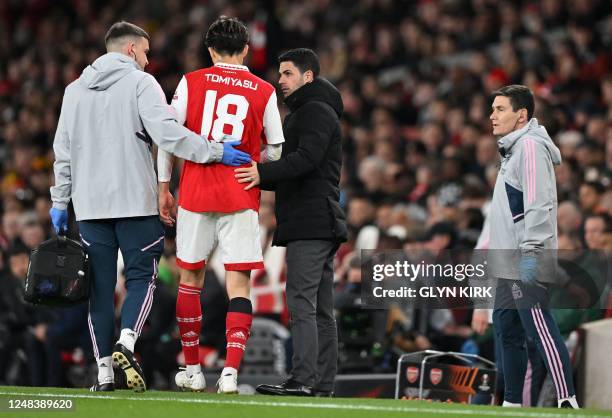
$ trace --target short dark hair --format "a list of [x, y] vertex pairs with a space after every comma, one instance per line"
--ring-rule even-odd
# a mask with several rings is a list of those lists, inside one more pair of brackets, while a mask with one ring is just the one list
[[205, 42], [207, 46], [212, 48], [217, 52], [224, 55], [234, 55], [242, 52], [249, 41], [249, 36], [247, 28], [245, 24], [237, 18], [224, 16], [221, 16], [213, 22], [206, 33]]
[[29, 256], [30, 254], [30, 249], [24, 244], [19, 240], [18, 240], [10, 246], [7, 251], [7, 256], [9, 259], [14, 256], [23, 255]]
[[290, 61], [299, 69], [302, 74], [309, 70], [313, 72], [313, 77], [318, 77], [320, 70], [320, 65], [318, 56], [313, 50], [306, 48], [296, 48], [285, 52], [278, 57], [278, 63]]
[[498, 96], [508, 97], [510, 101], [513, 111], [516, 112], [520, 109], [525, 108], [528, 113], [528, 119], [531, 119], [533, 115], [535, 106], [533, 94], [529, 88], [523, 85], [508, 85], [492, 92], [492, 97], [493, 99]]
[[105, 44], [107, 48], [114, 41], [124, 37], [142, 37], [150, 41], [150, 37], [148, 33], [143, 29], [131, 23], [125, 21], [121, 21], [115, 23], [110, 27], [105, 36]]
[[588, 215], [585, 219], [585, 224], [588, 219], [599, 218], [603, 220], [604, 224], [604, 233], [608, 233], [612, 232], [612, 218], [608, 213], [604, 212], [599, 212], [601, 213], [595, 213]]
[[603, 194], [605, 192], [605, 188], [603, 184], [597, 181], [584, 181], [580, 186], [580, 187], [585, 186], [589, 187], [592, 189], [599, 195]]

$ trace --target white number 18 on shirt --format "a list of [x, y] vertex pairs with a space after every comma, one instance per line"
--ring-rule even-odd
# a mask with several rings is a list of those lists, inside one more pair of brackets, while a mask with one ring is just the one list
[[[241, 141], [244, 130], [244, 121], [248, 113], [249, 103], [244, 96], [235, 94], [228, 94], [224, 95], [217, 100], [217, 96], [218, 92], [214, 90], [208, 90], [206, 93], [202, 117], [201, 134], [205, 139], [211, 134], [212, 139], [218, 142], [223, 142], [227, 140], [237, 140]], [[226, 125], [232, 126], [231, 133], [225, 133], [224, 129]], [[230, 105], [235, 106], [235, 113], [229, 113], [229, 109]], [[213, 124], [213, 113], [217, 114]], [[216, 112], [214, 111], [216, 103]]]

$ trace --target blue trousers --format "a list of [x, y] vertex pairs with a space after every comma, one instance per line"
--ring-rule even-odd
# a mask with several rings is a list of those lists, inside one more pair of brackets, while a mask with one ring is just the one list
[[539, 284], [529, 285], [519, 281], [500, 279], [496, 288], [495, 307], [493, 314], [493, 322], [497, 340], [500, 344], [501, 364], [504, 378], [504, 400], [513, 403], [522, 403], [523, 386], [526, 373], [528, 356], [527, 347], [527, 338], [531, 339], [535, 345], [548, 371], [552, 377], [559, 399], [575, 395], [571, 366], [568, 352], [558, 328], [547, 306], [549, 296], [546, 286]]
[[157, 266], [163, 250], [164, 240], [164, 230], [158, 216], [138, 217], [80, 221], [78, 223], [81, 240], [86, 248], [89, 257], [92, 274], [88, 323], [92, 340], [95, 358], [110, 356], [115, 339], [114, 296], [117, 278], [117, 268], [118, 250], [120, 250], [124, 261], [127, 294], [121, 312], [121, 329], [128, 328], [133, 330], [139, 335], [152, 306], [157, 274]]

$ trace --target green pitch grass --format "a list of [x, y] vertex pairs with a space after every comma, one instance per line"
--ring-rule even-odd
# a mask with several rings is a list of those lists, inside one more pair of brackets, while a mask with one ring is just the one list
[[[313, 398], [226, 395], [149, 391], [141, 394], [121, 390], [109, 393], [92, 393], [82, 389], [36, 388], [24, 387], [0, 387], [0, 418], [9, 417], [29, 417], [38, 416], [84, 418], [160, 417], [177, 418], [299, 418], [308, 417], [359, 418], [389, 417], [416, 418], [487, 417], [512, 418], [612, 417], [612, 411], [605, 411], [542, 409], [503, 409], [498, 407], [434, 403], [419, 401], [407, 401], [353, 398], [335, 398], [331, 399]], [[9, 409], [9, 401], [18, 399], [54, 399], [71, 400], [74, 406], [72, 410], [57, 412], [30, 409], [17, 411]]]

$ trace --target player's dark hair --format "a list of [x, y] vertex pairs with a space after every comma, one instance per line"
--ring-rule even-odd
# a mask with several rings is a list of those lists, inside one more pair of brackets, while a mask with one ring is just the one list
[[206, 33], [205, 42], [208, 47], [212, 48], [218, 53], [224, 55], [234, 55], [242, 52], [249, 41], [249, 36], [247, 28], [243, 22], [236, 18], [224, 16], [221, 16], [213, 22]]
[[121, 21], [115, 23], [110, 27], [105, 36], [105, 44], [108, 49], [110, 43], [124, 37], [142, 37], [150, 41], [150, 36], [146, 31], [139, 27], [131, 23], [125, 21]]
[[531, 119], [533, 115], [535, 106], [534, 101], [534, 97], [530, 89], [523, 85], [508, 85], [492, 92], [492, 99], [498, 96], [508, 97], [510, 101], [513, 111], [516, 112], [521, 109], [526, 109], [528, 113], [528, 119]]
[[320, 70], [320, 65], [318, 56], [313, 50], [306, 48], [297, 48], [285, 52], [278, 57], [278, 63], [286, 62], [290, 61], [297, 67], [302, 74], [309, 70], [313, 72], [313, 77], [318, 77]]

